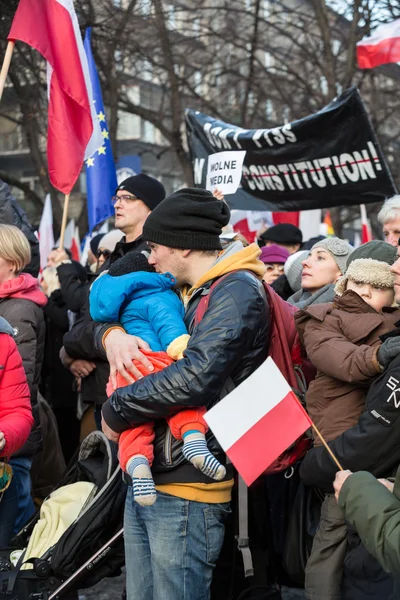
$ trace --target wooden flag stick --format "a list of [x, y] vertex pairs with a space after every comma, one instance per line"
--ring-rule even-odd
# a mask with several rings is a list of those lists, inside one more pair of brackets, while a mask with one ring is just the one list
[[312, 423], [312, 427], [320, 439], [322, 443], [328, 452], [335, 463], [338, 467], [340, 471], [341, 471], [345, 470], [343, 468], [335, 456], [330, 448], [322, 435], [314, 423]]
[[63, 210], [62, 224], [61, 225], [60, 240], [59, 249], [63, 249], [64, 247], [64, 243], [65, 233], [67, 222], [69, 204], [70, 194], [66, 194], [65, 196], [65, 200]]
[[7, 45], [6, 51], [3, 62], [0, 74], [0, 101], [2, 96], [11, 61], [12, 56], [15, 44], [13, 41], [9, 41]]

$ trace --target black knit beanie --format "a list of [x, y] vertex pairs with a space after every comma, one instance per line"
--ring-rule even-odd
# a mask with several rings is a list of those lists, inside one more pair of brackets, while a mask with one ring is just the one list
[[207, 250], [217, 250], [221, 249], [220, 235], [223, 227], [229, 223], [230, 215], [230, 210], [225, 202], [217, 199], [207, 190], [196, 188], [184, 188], [167, 197], [146, 219], [143, 229], [143, 236], [146, 241], [152, 242], [172, 248]]
[[106, 234], [102, 233], [100, 233], [96, 235], [90, 240], [90, 248], [92, 252], [96, 257], [98, 249], [101, 240], [104, 236]]
[[134, 272], [142, 271], [155, 273], [154, 267], [148, 263], [146, 256], [143, 253], [131, 251], [133, 252], [128, 252], [125, 256], [119, 259], [114, 263], [113, 263], [108, 272], [113, 277], [119, 276]]
[[125, 190], [144, 202], [150, 210], [154, 210], [159, 203], [165, 198], [165, 190], [163, 185], [156, 179], [145, 174], [141, 173], [141, 174], [127, 178], [119, 184], [116, 191]]

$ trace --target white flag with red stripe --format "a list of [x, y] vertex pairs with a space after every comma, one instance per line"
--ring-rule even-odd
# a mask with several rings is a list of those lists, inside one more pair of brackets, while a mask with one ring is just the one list
[[363, 38], [357, 45], [357, 54], [358, 66], [363, 69], [376, 67], [384, 64], [400, 62], [400, 19], [396, 19], [395, 21], [379, 26], [370, 37]]
[[47, 194], [46, 197], [42, 214], [38, 232], [40, 256], [40, 269], [43, 270], [46, 266], [48, 257], [54, 246], [53, 217], [50, 194]]
[[233, 391], [205, 414], [204, 418], [223, 449], [246, 483], [250, 485], [296, 440], [312, 425], [311, 420], [303, 408], [284, 377], [272, 359], [268, 358], [257, 370]]
[[11, 28], [8, 39], [13, 41], [20, 40], [37, 49], [47, 61], [48, 91], [48, 133], [47, 148], [49, 179], [56, 188], [66, 194], [70, 193], [80, 173], [85, 159], [90, 157], [102, 144], [103, 139], [94, 105], [88, 65], [78, 22], [72, 0], [20, 0]]
[[372, 233], [370, 223], [367, 217], [366, 205], [362, 204], [360, 205], [361, 219], [361, 224], [362, 228], [361, 235], [361, 244], [363, 244], [372, 241], [373, 237], [372, 238]]

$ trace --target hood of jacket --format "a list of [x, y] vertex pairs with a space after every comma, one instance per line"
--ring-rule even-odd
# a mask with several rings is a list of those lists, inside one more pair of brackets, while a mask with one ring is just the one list
[[113, 283], [119, 288], [125, 289], [129, 290], [129, 295], [130, 299], [142, 297], [152, 293], [161, 292], [171, 289], [176, 285], [176, 279], [169, 273], [162, 274], [140, 271], [138, 272], [133, 272], [115, 277], [108, 275]]
[[11, 298], [30, 300], [39, 306], [45, 306], [47, 302], [47, 298], [39, 286], [38, 280], [31, 275], [26, 273], [23, 273], [18, 276], [10, 280], [3, 282], [0, 286], [0, 299]]
[[0, 333], [4, 333], [9, 335], [13, 337], [14, 335], [14, 330], [7, 320], [0, 316]]
[[218, 255], [216, 260], [211, 267], [195, 284], [191, 289], [185, 288], [182, 291], [182, 297], [185, 304], [189, 301], [193, 293], [198, 289], [204, 286], [207, 282], [223, 276], [231, 272], [241, 270], [247, 270], [253, 272], [261, 280], [265, 272], [265, 265], [259, 259], [262, 250], [256, 244], [252, 244], [244, 248], [241, 242], [234, 242]]

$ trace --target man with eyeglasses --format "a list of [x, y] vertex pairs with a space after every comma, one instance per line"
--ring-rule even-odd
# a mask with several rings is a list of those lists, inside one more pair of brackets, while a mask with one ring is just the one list
[[[105, 260], [99, 272], [106, 270], [121, 257], [132, 251], [141, 252], [148, 249], [142, 235], [143, 226], [149, 214], [165, 198], [165, 189], [159, 181], [145, 174], [140, 174], [128, 178], [119, 185], [112, 200], [115, 211], [115, 225], [118, 230], [123, 232], [124, 236], [120, 241], [116, 241], [116, 245], [112, 244], [113, 249], [108, 245], [110, 252], [109, 256], [104, 256]], [[65, 367], [70, 368], [73, 373], [82, 380], [82, 395], [85, 402], [94, 403], [96, 424], [100, 430], [100, 422], [101, 406], [106, 399], [105, 389], [109, 374], [109, 365], [97, 350], [94, 343], [94, 331], [98, 324], [93, 322], [90, 316], [88, 303], [89, 285], [86, 292], [86, 301], [81, 311], [81, 317], [63, 338], [64, 346], [60, 355]], [[106, 238], [111, 232], [100, 241], [99, 249], [103, 248]]]
[[124, 237], [115, 247], [106, 266], [107, 267], [130, 251], [142, 251], [148, 248], [142, 236], [143, 226], [148, 216], [151, 212], [165, 197], [165, 190], [162, 184], [155, 179], [145, 174], [140, 174], [131, 177], [123, 181], [117, 188], [116, 193], [112, 200], [115, 212], [115, 227], [124, 233]]

